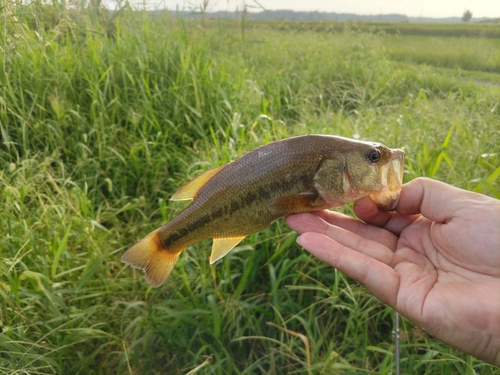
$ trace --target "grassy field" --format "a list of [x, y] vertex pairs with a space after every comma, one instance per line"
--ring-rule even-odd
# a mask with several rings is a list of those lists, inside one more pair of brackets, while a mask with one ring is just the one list
[[344, 32], [346, 28], [361, 32], [403, 35], [418, 35], [462, 38], [460, 37], [485, 38], [498, 38], [500, 35], [500, 30], [497, 23], [423, 23], [401, 22], [369, 22], [351, 21], [343, 22], [321, 21], [299, 21], [295, 22], [283, 21], [259, 21], [252, 24], [258, 27], [266, 26], [273, 29], [286, 30], [295, 30], [323, 32], [331, 33], [334, 32]]
[[[308, 255], [295, 242], [296, 236], [281, 222], [251, 236], [215, 266], [208, 265], [210, 241], [187, 248], [166, 284], [157, 289], [149, 289], [142, 274], [120, 263], [120, 255], [138, 239], [178, 214], [185, 205], [167, 201], [176, 188], [206, 169], [227, 162], [265, 142], [298, 134], [325, 133], [376, 141], [407, 150], [406, 181], [422, 175], [500, 198], [500, 101], [498, 40], [475, 35], [465, 38], [425, 36], [425, 24], [420, 35], [396, 35], [346, 27], [334, 33], [303, 28], [292, 22], [287, 30], [243, 21], [175, 20], [167, 15], [152, 19], [143, 14], [126, 10], [111, 15], [95, 9], [68, 9], [58, 5], [33, 7], [3, 5], [0, 68], [0, 374], [394, 374], [393, 311], [371, 296], [363, 287]], [[500, 374], [500, 370], [441, 344], [410, 323], [402, 321], [402, 374]]]

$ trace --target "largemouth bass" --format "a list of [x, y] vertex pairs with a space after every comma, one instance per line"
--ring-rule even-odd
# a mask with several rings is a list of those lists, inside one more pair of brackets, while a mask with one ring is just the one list
[[404, 162], [404, 151], [396, 149], [390, 149], [380, 143], [363, 142], [335, 136], [319, 135], [306, 135], [273, 142], [260, 147], [229, 163], [204, 172], [181, 188], [172, 196], [170, 200], [194, 200], [187, 208], [171, 221], [152, 232], [124, 253], [121, 261], [144, 271], [147, 282], [154, 287], [161, 285], [168, 277], [183, 249], [193, 244], [213, 237], [211, 264], [224, 256], [249, 234], [263, 230], [276, 220], [289, 214], [319, 210], [343, 205], [368, 195], [382, 208], [390, 211], [396, 207], [402, 185]]

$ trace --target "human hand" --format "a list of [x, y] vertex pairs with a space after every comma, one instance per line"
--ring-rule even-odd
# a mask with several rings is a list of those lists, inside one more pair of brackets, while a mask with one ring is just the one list
[[404, 185], [397, 209], [393, 212], [381, 211], [367, 196], [354, 205], [354, 212], [363, 222], [336, 212], [323, 211], [290, 215], [286, 218], [289, 227], [301, 234], [296, 241], [312, 254], [366, 286], [375, 296], [436, 338], [462, 351], [500, 367], [500, 200], [459, 189], [431, 179], [419, 178]]

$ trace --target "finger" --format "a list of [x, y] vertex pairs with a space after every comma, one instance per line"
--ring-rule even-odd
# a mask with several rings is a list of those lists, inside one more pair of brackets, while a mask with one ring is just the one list
[[[290, 218], [289, 223], [292, 229], [298, 229], [299, 233], [313, 232], [325, 235], [333, 239], [342, 245], [374, 258], [381, 262], [392, 266], [394, 258], [394, 253], [396, 241], [391, 241], [392, 249], [379, 242], [371, 240], [345, 229], [328, 223], [321, 218], [313, 214], [298, 215], [294, 218]], [[371, 227], [384, 234], [388, 234], [395, 238], [393, 235], [377, 227]]]
[[390, 219], [395, 211], [387, 211], [380, 208], [371, 198], [367, 196], [354, 202], [353, 209], [354, 212], [357, 217], [366, 222], [376, 226], [383, 227]]
[[[310, 213], [311, 216], [303, 216], [291, 219], [294, 226], [301, 223], [307, 225], [307, 230], [303, 230], [301, 233], [308, 231], [313, 231], [322, 233], [326, 233], [323, 231], [328, 228], [328, 223], [345, 229], [363, 238], [377, 242], [392, 250], [396, 249], [396, 244], [398, 238], [391, 233], [374, 226], [366, 224], [358, 220], [334, 211], [324, 210]], [[326, 223], [322, 224], [316, 220], [315, 220], [313, 216], [323, 219]], [[321, 230], [315, 230], [315, 228], [320, 228]]]
[[465, 200], [475, 200], [480, 199], [480, 195], [475, 193], [469, 192], [438, 181], [427, 178], [417, 178], [403, 185], [398, 205], [396, 211], [390, 212], [383, 211], [373, 202], [368, 198], [364, 198], [360, 200], [355, 204], [354, 211], [359, 218], [368, 223], [382, 227], [397, 235], [406, 227], [414, 221], [420, 214], [429, 219], [440, 223], [444, 223], [451, 219], [456, 211], [463, 206]]
[[394, 308], [396, 307], [397, 293], [399, 286], [399, 277], [393, 268], [369, 256], [341, 244], [322, 234], [309, 232], [301, 235], [297, 240], [298, 244], [322, 261], [338, 269], [350, 277], [358, 281], [370, 290], [370, 292], [383, 302]]
[[354, 212], [357, 217], [369, 224], [381, 227], [398, 236], [402, 230], [415, 221], [420, 215], [402, 215], [395, 211], [389, 212], [379, 208], [376, 203], [372, 201], [369, 197], [364, 197], [354, 203]]
[[328, 225], [329, 224], [315, 215], [321, 211], [317, 212], [305, 213], [294, 214], [290, 215], [285, 218], [287, 225], [293, 230], [301, 234], [307, 232], [314, 232], [325, 233]]
[[397, 212], [403, 215], [409, 215], [420, 214], [429, 219], [436, 222], [443, 223], [451, 219], [456, 211], [464, 206], [464, 202], [480, 200], [482, 196], [476, 193], [469, 192], [438, 181], [427, 178], [417, 178], [404, 185], [401, 194], [399, 203], [397, 208]]
[[396, 244], [394, 242], [394, 248], [392, 249], [378, 242], [364, 238], [352, 232], [337, 226], [330, 225], [324, 234], [346, 247], [364, 254], [392, 267], [394, 259], [394, 253]]

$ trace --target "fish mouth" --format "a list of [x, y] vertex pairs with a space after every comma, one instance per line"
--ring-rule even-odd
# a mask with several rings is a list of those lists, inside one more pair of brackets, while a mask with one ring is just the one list
[[381, 183], [383, 187], [382, 191], [368, 195], [382, 210], [391, 211], [395, 210], [399, 202], [400, 194], [402, 187], [402, 182], [404, 170], [404, 150], [397, 149], [393, 151], [393, 155], [387, 164], [381, 167]]

